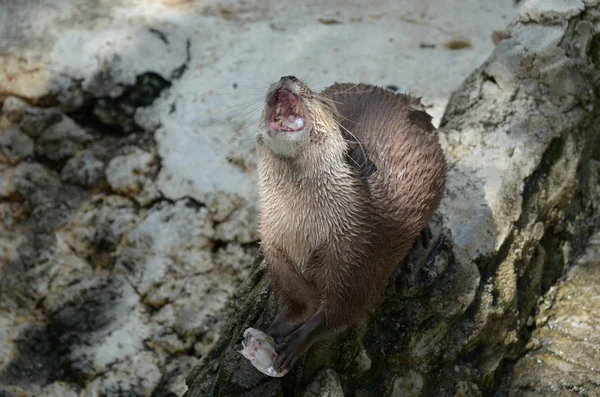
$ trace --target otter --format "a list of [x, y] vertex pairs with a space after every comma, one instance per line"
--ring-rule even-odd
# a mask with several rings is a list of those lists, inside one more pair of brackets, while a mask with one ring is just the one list
[[276, 339], [278, 356], [274, 364], [276, 371], [289, 371], [308, 348], [316, 342], [351, 328], [372, 308], [385, 287], [391, 274], [409, 252], [420, 233], [429, 229], [428, 225], [443, 196], [447, 171], [445, 158], [438, 141], [437, 132], [419, 99], [366, 84], [334, 84], [318, 94], [294, 76], [284, 76], [269, 88], [261, 120], [262, 127], [256, 139], [259, 162], [259, 231], [262, 250], [269, 267], [276, 305], [276, 315], [266, 333]]

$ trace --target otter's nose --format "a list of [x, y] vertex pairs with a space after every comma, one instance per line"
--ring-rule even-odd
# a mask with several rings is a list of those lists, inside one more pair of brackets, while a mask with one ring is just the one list
[[289, 75], [290, 76], [285, 76], [281, 77], [280, 81], [284, 83], [288, 81], [295, 82], [298, 80], [295, 76]]

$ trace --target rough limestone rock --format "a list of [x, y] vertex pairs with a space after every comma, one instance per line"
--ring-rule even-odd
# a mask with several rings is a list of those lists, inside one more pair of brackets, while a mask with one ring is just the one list
[[[241, 333], [223, 325], [228, 317], [234, 324], [253, 310], [261, 322], [269, 317], [267, 278], [260, 262], [251, 267], [257, 251], [255, 165], [252, 141], [266, 85], [287, 74], [297, 74], [318, 89], [339, 80], [362, 81], [422, 95], [437, 124], [452, 92], [492, 51], [491, 31], [503, 28], [514, 12], [511, 0], [372, 1], [367, 12], [362, 1], [187, 1], [0, 0], [0, 397], [181, 396], [187, 389], [184, 380], [199, 357], [207, 355], [214, 368], [196, 381], [190, 392], [198, 394], [198, 382], [210, 385], [216, 370], [224, 390], [234, 384], [234, 396], [304, 395], [308, 396], [373, 395], [421, 396], [438, 395], [477, 395], [493, 389], [493, 378], [503, 378], [505, 390], [549, 377], [505, 378], [535, 322], [528, 316], [538, 295], [548, 289], [582, 245], [596, 218], [589, 206], [597, 161], [590, 129], [597, 117], [597, 106], [581, 88], [598, 89], [583, 55], [598, 65], [597, 21], [590, 1], [528, 2], [518, 18], [526, 29], [503, 42], [483, 75], [481, 70], [455, 95], [441, 137], [453, 165], [452, 183], [440, 218], [435, 221], [436, 244], [411, 256], [393, 282], [374, 318], [336, 344], [319, 346], [297, 374], [276, 383], [259, 376], [234, 353]], [[565, 356], [567, 361], [586, 363], [585, 358]], [[519, 219], [511, 223], [504, 213]]]
[[130, 153], [117, 156], [112, 159], [107, 166], [106, 171], [107, 180], [113, 190], [118, 193], [129, 196], [135, 199], [140, 205], [144, 206], [160, 198], [160, 193], [153, 182], [152, 175], [156, 173], [157, 169], [156, 164], [157, 160], [151, 153], [145, 152], [137, 148], [130, 148]]
[[63, 117], [62, 119], [44, 129], [44, 130], [36, 140], [36, 153], [41, 157], [45, 157], [53, 161], [61, 161], [72, 157], [76, 151], [82, 148], [84, 144], [91, 141], [91, 137], [78, 125], [71, 119], [67, 117]]
[[[256, 216], [256, 160], [252, 146], [266, 85], [289, 73], [302, 76], [317, 90], [338, 80], [363, 81], [421, 94], [438, 123], [451, 93], [492, 51], [491, 31], [503, 28], [515, 11], [512, 1], [432, 0], [426, 4], [407, 0], [375, 0], [366, 13], [363, 2], [342, 0], [298, 2], [283, 1], [117, 0], [0, 0], [0, 395], [57, 397], [126, 396], [180, 397], [187, 388], [184, 380], [199, 357], [205, 356], [220, 335], [231, 310], [227, 303], [241, 281], [247, 278], [257, 253]], [[306, 395], [342, 395], [345, 379], [330, 368], [311, 381]], [[253, 391], [257, 396], [272, 387], [268, 384]], [[364, 353], [363, 366], [371, 359]], [[446, 262], [437, 261], [440, 272]]]
[[600, 360], [600, 261], [600, 234], [596, 233], [589, 242], [582, 256], [578, 258], [563, 280], [557, 285], [552, 287], [545, 295], [535, 319], [535, 329], [526, 347], [528, 353], [518, 360], [513, 370], [509, 385], [505, 390], [509, 390], [510, 395], [528, 397], [569, 395], [592, 396], [600, 395], [600, 375], [598, 367]]
[[[340, 386], [346, 396], [490, 396], [501, 384], [510, 364], [520, 357], [533, 326], [539, 298], [563, 274], [600, 223], [600, 166], [600, 7], [598, 1], [528, 1], [507, 30], [507, 38], [501, 42], [487, 61], [467, 78], [451, 98], [440, 127], [440, 134], [450, 167], [447, 192], [435, 223], [433, 244], [424, 251], [417, 248], [398, 269], [374, 313], [358, 327], [333, 341], [316, 344], [288, 375], [282, 378], [267, 378], [254, 369], [238, 352], [243, 330], [248, 327], [266, 328], [274, 313], [266, 264], [259, 258], [232, 303], [232, 316], [222, 336], [189, 376], [187, 397], [210, 396], [254, 396], [337, 395]], [[514, 377], [505, 392], [515, 397], [551, 389], [555, 395], [593, 395], [598, 388], [597, 354], [585, 352], [596, 343], [598, 306], [594, 294], [597, 261], [577, 265], [560, 291], [579, 291], [589, 308], [568, 319], [561, 319], [561, 308], [541, 309], [538, 325], [549, 323], [532, 333], [541, 346], [516, 364]], [[570, 345], [550, 334], [554, 323], [566, 331]], [[529, 373], [532, 362], [548, 360], [554, 359], [535, 373]], [[558, 367], [564, 376], [558, 380], [548, 375]], [[588, 286], [580, 284], [588, 273]], [[555, 312], [556, 318], [545, 318]]]
[[32, 139], [27, 136], [18, 126], [11, 126], [3, 131], [3, 133], [0, 137], [0, 147], [2, 151], [2, 161], [11, 164], [15, 164], [25, 159], [33, 154], [33, 147], [34, 143]]

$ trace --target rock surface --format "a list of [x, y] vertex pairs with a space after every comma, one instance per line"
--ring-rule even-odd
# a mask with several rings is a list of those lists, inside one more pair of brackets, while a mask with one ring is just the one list
[[[555, 382], [544, 373], [530, 374], [523, 361], [517, 362], [514, 381], [504, 393], [498, 387], [527, 342], [540, 296], [550, 289], [583, 249], [590, 234], [600, 226], [600, 161], [600, 7], [598, 1], [527, 1], [490, 58], [466, 79], [451, 98], [440, 126], [440, 136], [450, 165], [449, 180], [439, 219], [434, 222], [434, 245], [424, 252], [417, 250], [400, 266], [375, 312], [358, 327], [334, 341], [315, 345], [286, 377], [264, 378], [236, 353], [245, 327], [265, 328], [273, 315], [270, 289], [265, 265], [259, 259], [232, 304], [234, 313], [220, 340], [189, 375], [187, 397], [208, 396], [252, 396], [260, 389], [261, 396], [303, 395], [328, 382], [335, 391], [338, 384], [347, 396], [487, 396], [496, 392], [517, 396], [535, 382], [535, 390], [549, 390], [558, 386], [557, 396], [591, 392], [598, 388], [597, 369], [592, 363], [594, 356], [575, 345], [561, 353], [569, 363], [581, 363], [584, 370], [559, 384], [540, 384], [535, 381]], [[597, 325], [595, 320], [578, 323], [583, 327]], [[599, 308], [591, 301], [590, 317]], [[544, 335], [542, 328], [533, 335]]]
[[[313, 87], [322, 88], [336, 80], [365, 81], [423, 95], [438, 123], [451, 92], [492, 51], [491, 31], [502, 28], [514, 11], [511, 1], [438, 0], [424, 4], [408, 1], [377, 0], [367, 11], [362, 1], [320, 2], [159, 0], [147, 1], [0, 0], [0, 396], [179, 396], [186, 391], [184, 380], [198, 357], [205, 355], [221, 332], [226, 317], [222, 311], [237, 285], [248, 275], [257, 250], [253, 140], [260, 104], [268, 84], [289, 73], [305, 76]], [[314, 396], [329, 388], [332, 393], [341, 393], [342, 379], [332, 371], [324, 371], [305, 392]], [[296, 9], [290, 19], [290, 4]]]
[[540, 309], [535, 319], [536, 328], [527, 346], [528, 353], [517, 361], [510, 381], [509, 394], [515, 396], [529, 397], [546, 396], [600, 396], [600, 255], [600, 234], [596, 233], [590, 241], [583, 255], [575, 260], [574, 265], [563, 280], [548, 291], [540, 305]]
[[[0, 0], [0, 357], [0, 396], [179, 396], [186, 391], [184, 380], [198, 357], [222, 363], [220, 368], [195, 367], [190, 395], [200, 395], [217, 380], [221, 394], [254, 396], [287, 395], [296, 388], [304, 396], [373, 395], [416, 396], [439, 395], [477, 396], [491, 391], [504, 361], [518, 358], [537, 297], [553, 284], [596, 223], [598, 159], [592, 126], [598, 124], [597, 80], [590, 69], [600, 64], [597, 1], [529, 1], [492, 57], [456, 93], [443, 121], [442, 140], [453, 167], [447, 197], [435, 227], [437, 245], [413, 254], [392, 284], [374, 318], [336, 344], [316, 347], [297, 374], [277, 382], [264, 379], [243, 364], [235, 350], [243, 326], [267, 321], [268, 289], [260, 262], [250, 267], [257, 250], [252, 134], [265, 85], [290, 72], [307, 78], [312, 87], [321, 88], [335, 80], [364, 81], [420, 94], [438, 121], [452, 91], [492, 51], [491, 30], [502, 28], [513, 11], [511, 1], [441, 0], [427, 3], [377, 0], [366, 13], [363, 2], [294, 2], [295, 16], [290, 18], [288, 2], [145, 1], [104, 1], [40, 0], [24, 2]], [[512, 392], [537, 378], [513, 377]], [[228, 307], [227, 301], [248, 274], [249, 278]], [[237, 310], [238, 316], [225, 328], [225, 319]]]

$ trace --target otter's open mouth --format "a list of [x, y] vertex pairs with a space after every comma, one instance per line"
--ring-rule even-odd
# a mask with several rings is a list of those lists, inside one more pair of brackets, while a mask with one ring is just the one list
[[269, 122], [268, 129], [272, 132], [278, 131], [295, 132], [302, 130], [305, 126], [306, 122], [302, 103], [298, 100], [297, 96], [290, 91], [282, 88], [275, 95], [275, 103], [269, 116]]

